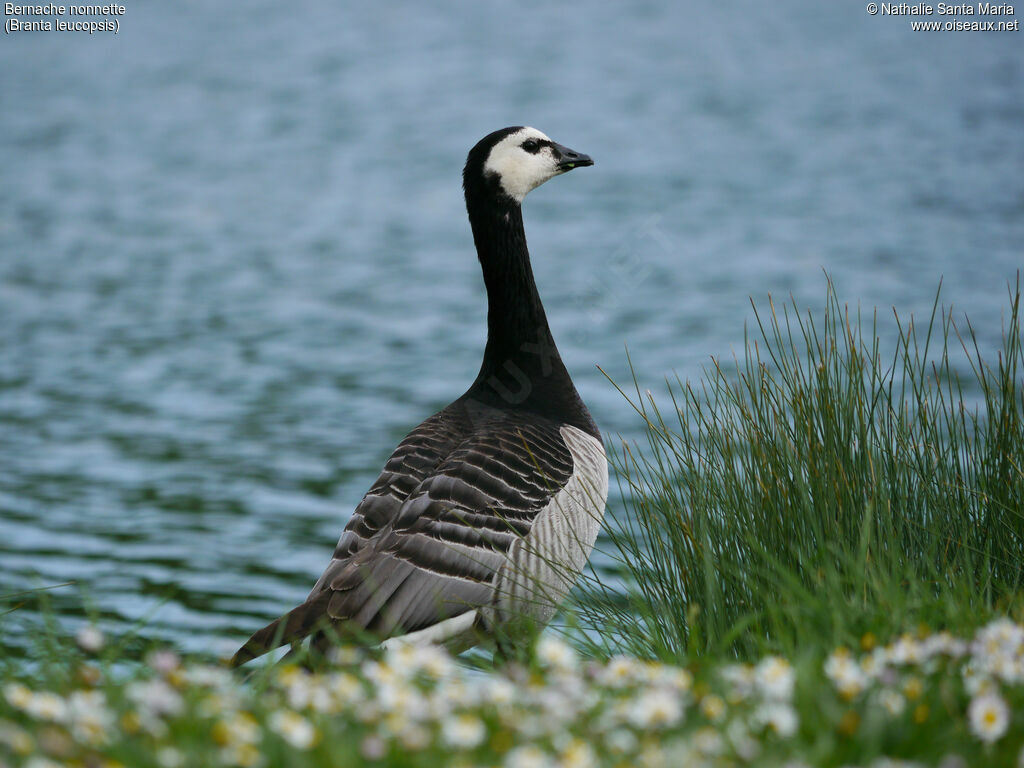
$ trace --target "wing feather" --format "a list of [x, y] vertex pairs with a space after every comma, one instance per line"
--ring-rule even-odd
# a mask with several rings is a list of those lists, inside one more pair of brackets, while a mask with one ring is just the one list
[[400, 444], [346, 526], [331, 561], [306, 602], [282, 619], [286, 629], [270, 639], [262, 629], [243, 648], [245, 660], [268, 650], [255, 641], [295, 642], [329, 621], [335, 627], [368, 631], [381, 639], [416, 631], [489, 604], [495, 597], [495, 575], [505, 562], [514, 542], [528, 535], [536, 517], [573, 475], [573, 458], [555, 423], [535, 416], [503, 413], [458, 402], [421, 424]]

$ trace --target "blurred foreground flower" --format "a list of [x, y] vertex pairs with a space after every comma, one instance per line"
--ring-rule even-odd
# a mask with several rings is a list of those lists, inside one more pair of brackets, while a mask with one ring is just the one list
[[315, 744], [318, 736], [317, 731], [310, 722], [295, 712], [284, 710], [280, 710], [273, 713], [269, 719], [269, 727], [281, 736], [284, 740], [297, 749], [304, 750], [308, 749]]
[[76, 640], [80, 648], [89, 653], [95, 653], [101, 650], [104, 646], [105, 641], [103, 633], [94, 625], [84, 625], [78, 631], [76, 635]]
[[999, 739], [1006, 733], [1009, 720], [1009, 711], [1005, 702], [1000, 696], [994, 693], [985, 693], [974, 698], [971, 702], [968, 712], [969, 721], [972, 732], [980, 739], [985, 742], [993, 742]]
[[0, 682], [0, 768], [24, 768], [49, 762], [90, 767], [128, 765], [142, 753], [162, 768], [209, 764], [261, 768], [291, 764], [317, 768], [345, 755], [344, 766], [391, 760], [395, 764], [571, 768], [575, 766], [803, 766], [820, 764], [820, 738], [840, 738], [851, 755], [863, 744], [870, 750], [855, 768], [915, 765], [878, 755], [879, 745], [892, 745], [906, 754], [908, 734], [924, 743], [949, 743], [950, 752], [924, 762], [940, 768], [1011, 763], [1020, 756], [1024, 734], [1014, 731], [1024, 705], [1024, 679], [1017, 670], [1024, 656], [1024, 627], [1002, 619], [982, 628], [968, 641], [947, 633], [902, 635], [883, 647], [878, 638], [860, 644], [861, 654], [841, 647], [811, 665], [771, 655], [748, 665], [706, 659], [693, 669], [621, 656], [602, 661], [585, 659], [560, 638], [541, 638], [533, 663], [483, 671], [466, 667], [438, 647], [395, 643], [382, 653], [339, 652], [350, 663], [318, 672], [285, 662], [245, 677], [213, 665], [188, 661], [167, 650], [151, 652], [143, 665], [91, 663], [100, 672], [83, 677], [80, 654], [62, 674], [49, 674], [46, 686], [8, 665]]

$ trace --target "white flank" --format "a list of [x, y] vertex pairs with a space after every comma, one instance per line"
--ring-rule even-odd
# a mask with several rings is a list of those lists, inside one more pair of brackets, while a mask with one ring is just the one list
[[513, 543], [506, 562], [495, 575], [495, 606], [484, 610], [488, 624], [524, 618], [539, 625], [547, 624], [583, 569], [595, 542], [604, 513], [608, 488], [607, 460], [601, 441], [572, 426], [564, 426], [559, 430], [573, 457], [574, 471], [568, 482], [539, 514], [527, 536]]
[[387, 650], [401, 644], [409, 643], [418, 645], [441, 644], [453, 653], [458, 653], [474, 645], [476, 641], [473, 629], [477, 616], [477, 610], [471, 610], [464, 613], [417, 631], [387, 639], [380, 644], [381, 649]]

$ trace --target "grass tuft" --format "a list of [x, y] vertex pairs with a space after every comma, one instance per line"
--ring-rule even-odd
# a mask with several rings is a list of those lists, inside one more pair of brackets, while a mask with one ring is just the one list
[[884, 636], [921, 624], [970, 631], [998, 612], [1020, 616], [1024, 539], [1024, 388], [1022, 381], [1021, 284], [1009, 290], [1009, 308], [1001, 345], [993, 360], [983, 355], [969, 321], [962, 329], [936, 299], [925, 326], [894, 314], [893, 339], [882, 339], [877, 311], [868, 317], [840, 302], [830, 281], [824, 311], [817, 317], [792, 305], [754, 307], [756, 329], [746, 335], [744, 355], [728, 364], [715, 360], [700, 382], [669, 381], [661, 402], [634, 382], [632, 394], [621, 391], [646, 425], [646, 445], [622, 444], [612, 457], [626, 505], [606, 527], [614, 577], [587, 575], [574, 616], [588, 652], [604, 656], [619, 652], [671, 662], [706, 654], [747, 658], [855, 643], [867, 635]]

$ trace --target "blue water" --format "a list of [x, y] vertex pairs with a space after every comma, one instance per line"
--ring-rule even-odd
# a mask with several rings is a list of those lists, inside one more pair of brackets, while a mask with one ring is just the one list
[[[530, 194], [524, 210], [536, 274], [563, 357], [607, 437], [641, 435], [631, 410], [596, 368], [627, 380], [626, 344], [643, 384], [656, 389], [667, 374], [696, 378], [710, 358], [739, 349], [754, 299], [794, 296], [800, 306], [822, 307], [827, 271], [850, 304], [927, 315], [941, 277], [944, 302], [969, 315], [984, 345], [999, 340], [1007, 286], [1024, 260], [1024, 33], [912, 33], [907, 19], [867, 15], [861, 3], [677, 4], [434, 3], [347, 4], [180, 1], [129, 5], [118, 34], [20, 33], [0, 39], [0, 594], [72, 580], [80, 586], [53, 591], [54, 607], [72, 626], [85, 601], [112, 632], [146, 617], [148, 633], [192, 650], [221, 651], [303, 598], [325, 563], [342, 526], [390, 451], [409, 428], [463, 391], [476, 373], [484, 339], [485, 298], [459, 189], [464, 153], [484, 134], [508, 124], [531, 124], [597, 161]], [[7, 617], [1, 647], [17, 647], [36, 602]]]

